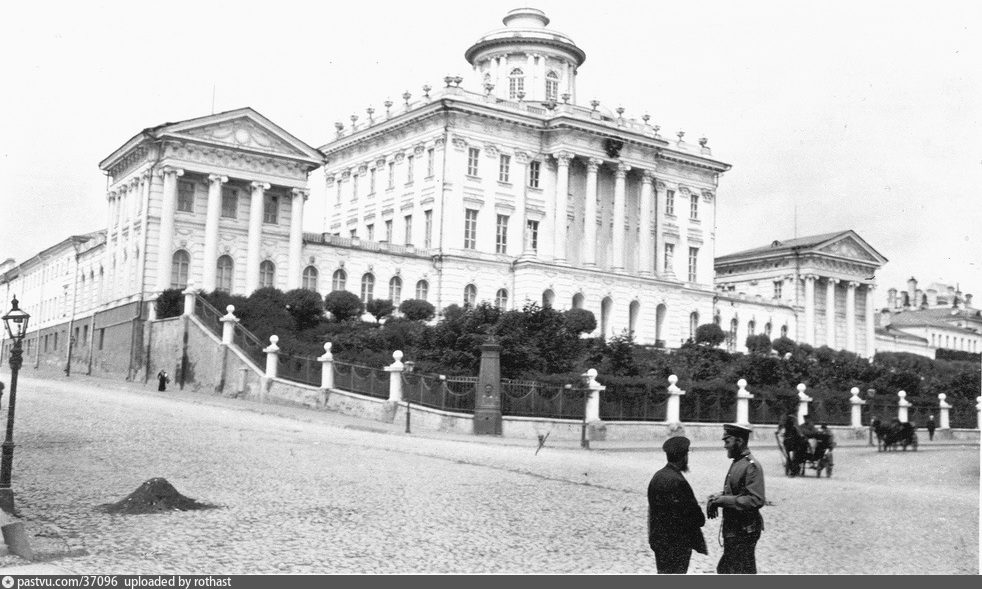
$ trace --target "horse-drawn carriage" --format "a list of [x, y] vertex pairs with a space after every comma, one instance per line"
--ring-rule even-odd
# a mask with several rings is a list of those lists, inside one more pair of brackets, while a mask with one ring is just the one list
[[895, 450], [901, 447], [905, 452], [909, 446], [915, 451], [918, 449], [918, 438], [916, 432], [916, 425], [909, 422], [901, 422], [895, 418], [891, 423], [887, 424], [876, 423], [874, 429], [878, 443], [878, 451]]
[[786, 476], [805, 476], [808, 470], [815, 470], [817, 478], [825, 471], [827, 477], [831, 477], [834, 464], [833, 450], [835, 446], [834, 438], [824, 425], [822, 430], [815, 429], [809, 422], [799, 429], [792, 418], [783, 423], [775, 434], [782, 455]]

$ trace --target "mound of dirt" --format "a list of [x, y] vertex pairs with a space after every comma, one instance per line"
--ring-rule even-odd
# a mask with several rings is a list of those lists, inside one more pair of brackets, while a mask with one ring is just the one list
[[131, 494], [118, 502], [105, 504], [98, 506], [101, 511], [116, 514], [138, 514], [209, 509], [217, 507], [213, 505], [196, 501], [181, 494], [165, 478], [154, 478], [145, 482]]

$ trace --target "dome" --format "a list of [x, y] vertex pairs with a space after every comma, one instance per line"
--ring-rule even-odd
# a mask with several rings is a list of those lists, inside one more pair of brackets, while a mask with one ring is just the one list
[[510, 10], [502, 20], [505, 27], [491, 31], [484, 35], [465, 52], [465, 59], [474, 66], [488, 50], [515, 48], [519, 46], [527, 46], [530, 50], [543, 51], [553, 50], [568, 57], [577, 68], [586, 60], [586, 54], [567, 35], [555, 30], [547, 29], [550, 19], [539, 9], [526, 7]]

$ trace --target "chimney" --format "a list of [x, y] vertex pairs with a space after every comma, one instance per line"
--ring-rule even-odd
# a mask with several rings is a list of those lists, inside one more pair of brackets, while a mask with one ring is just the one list
[[966, 293], [964, 296], [964, 301], [965, 305], [963, 305], [967, 308], [971, 307], [973, 295], [970, 293]]
[[917, 289], [916, 292], [915, 302], [917, 308], [926, 308], [926, 297], [921, 289]]
[[897, 288], [890, 288], [887, 292], [888, 304], [888, 308], [893, 309], [897, 307]]
[[928, 307], [933, 308], [937, 306], [937, 289], [928, 289], [927, 292]]
[[891, 311], [888, 309], [883, 309], [880, 313], [880, 327], [885, 329], [890, 326], [891, 320]]
[[917, 300], [916, 296], [917, 286], [917, 280], [912, 276], [907, 282], [908, 290], [907, 288], [908, 295], [909, 305], [913, 308], [917, 306]]

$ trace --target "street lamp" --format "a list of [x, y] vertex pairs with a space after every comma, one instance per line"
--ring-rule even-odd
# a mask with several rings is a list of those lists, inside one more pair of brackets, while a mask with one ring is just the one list
[[13, 431], [18, 374], [23, 363], [21, 343], [27, 332], [30, 315], [19, 309], [16, 295], [12, 300], [12, 309], [2, 317], [8, 337], [13, 341], [9, 364], [11, 372], [7, 417], [6, 436], [5, 440], [2, 444], [2, 458], [0, 458], [0, 507], [9, 513], [13, 513], [14, 507], [14, 498], [11, 486], [11, 474], [14, 448], [13, 437]]

